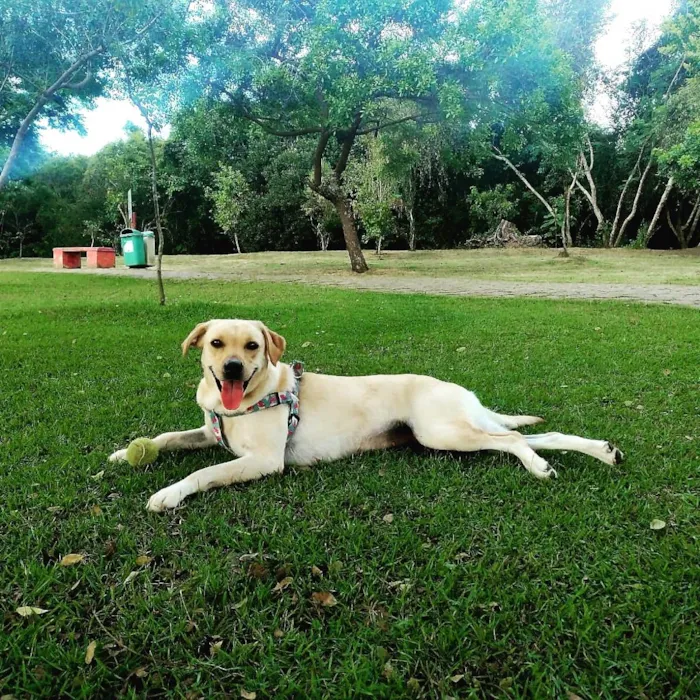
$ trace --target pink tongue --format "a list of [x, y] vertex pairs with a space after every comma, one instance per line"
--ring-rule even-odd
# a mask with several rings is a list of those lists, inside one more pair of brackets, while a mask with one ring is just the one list
[[233, 382], [229, 381], [222, 382], [221, 399], [224, 406], [227, 410], [234, 410], [238, 408], [242, 401], [244, 393], [244, 386], [243, 381], [237, 381]]

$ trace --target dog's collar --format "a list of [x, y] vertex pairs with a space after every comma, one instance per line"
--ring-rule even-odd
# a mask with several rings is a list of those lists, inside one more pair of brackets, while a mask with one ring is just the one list
[[289, 405], [290, 409], [288, 420], [287, 440], [291, 439], [299, 423], [299, 384], [304, 371], [303, 362], [296, 361], [290, 364], [294, 377], [294, 385], [292, 390], [267, 394], [257, 402], [243, 411], [231, 413], [218, 413], [214, 410], [209, 411], [213, 433], [219, 445], [232, 452], [225, 435], [223, 428], [223, 418], [231, 418], [252, 413], [282, 405]]

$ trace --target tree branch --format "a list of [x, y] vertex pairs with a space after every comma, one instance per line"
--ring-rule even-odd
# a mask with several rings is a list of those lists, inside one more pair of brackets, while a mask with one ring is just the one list
[[497, 146], [492, 145], [494, 152], [493, 156], [497, 159], [505, 163], [516, 175], [523, 183], [537, 198], [545, 207], [554, 221], [558, 224], [558, 219], [552, 207], [540, 193], [531, 185], [527, 179], [518, 169], [500, 150]]
[[69, 83], [63, 86], [63, 88], [74, 90], [78, 90], [81, 89], [87, 85], [93, 77], [91, 72], [88, 70], [84, 78], [80, 81], [76, 83]]
[[313, 182], [315, 186], [320, 187], [322, 180], [322, 159], [331, 134], [329, 130], [324, 129], [321, 133], [314, 155], [313, 161], [314, 173]]
[[[299, 129], [277, 129], [272, 127], [265, 123], [265, 119], [251, 114], [243, 108], [237, 107], [237, 114], [241, 117], [256, 124], [269, 134], [282, 137], [295, 137], [313, 134], [318, 134], [322, 132], [324, 127], [319, 126], [298, 128]], [[230, 92], [224, 91], [230, 96]]]
[[434, 116], [437, 112], [424, 112], [411, 115], [405, 117], [380, 124], [357, 131], [355, 135], [363, 135], [371, 133], [402, 123], [410, 121], [418, 121], [423, 117]]
[[336, 132], [339, 141], [342, 141], [342, 146], [341, 153], [334, 169], [334, 174], [338, 182], [346, 168], [352, 146], [357, 135], [362, 119], [362, 112], [358, 111], [355, 115], [352, 126], [347, 132], [343, 133]]

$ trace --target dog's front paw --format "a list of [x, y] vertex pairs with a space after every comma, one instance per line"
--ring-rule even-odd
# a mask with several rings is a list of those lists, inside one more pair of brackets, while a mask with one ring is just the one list
[[187, 487], [186, 482], [179, 482], [162, 489], [150, 497], [147, 506], [147, 510], [154, 512], [162, 512], [168, 509], [176, 508], [191, 492]]
[[126, 455], [127, 449], [122, 449], [117, 451], [116, 451], [109, 456], [108, 461], [111, 462], [126, 461]]

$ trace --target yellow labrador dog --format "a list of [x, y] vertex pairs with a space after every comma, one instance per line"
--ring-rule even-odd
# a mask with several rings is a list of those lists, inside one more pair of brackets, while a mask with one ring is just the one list
[[[424, 376], [406, 374], [345, 377], [300, 372], [299, 368], [280, 363], [286, 344], [285, 339], [256, 320], [213, 320], [197, 325], [181, 345], [185, 355], [191, 347], [201, 348], [202, 377], [197, 392], [197, 401], [204, 413], [205, 423], [200, 429], [162, 434], [153, 439], [160, 450], [193, 449], [221, 444], [236, 458], [196, 471], [178, 482], [155, 493], [148, 502], [148, 509], [158, 512], [178, 506], [189, 495], [212, 488], [250, 480], [283, 471], [285, 464], [304, 465], [341, 458], [362, 451], [390, 447], [413, 440], [431, 449], [468, 452], [488, 449], [515, 454], [532, 475], [543, 480], [557, 474], [535, 451], [551, 449], [579, 451], [611, 465], [621, 462], [623, 454], [608, 442], [555, 433], [524, 435], [514, 429], [543, 422], [539, 417], [501, 415], [483, 407], [475, 395], [461, 386]], [[124, 448], [110, 455], [110, 461], [125, 460]]]

